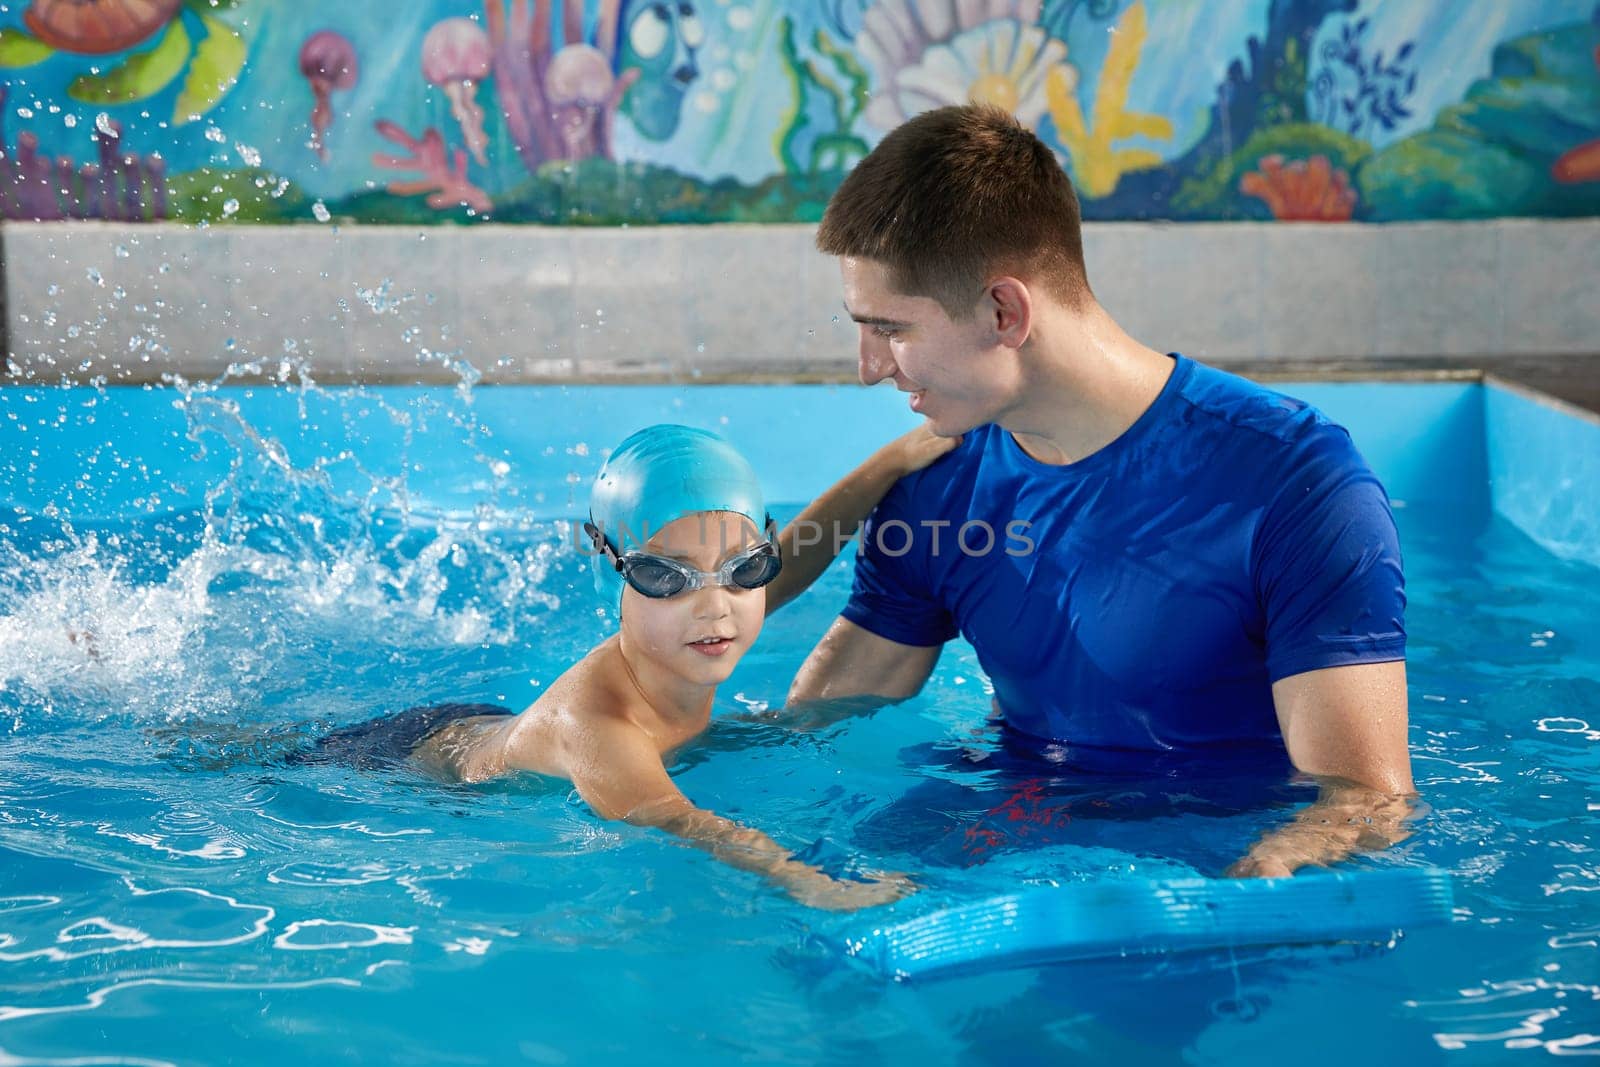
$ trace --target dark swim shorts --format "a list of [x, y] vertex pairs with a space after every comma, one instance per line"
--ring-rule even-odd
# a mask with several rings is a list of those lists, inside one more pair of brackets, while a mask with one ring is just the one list
[[392, 715], [383, 716], [331, 732], [317, 741], [310, 749], [291, 754], [286, 761], [291, 764], [341, 764], [364, 770], [378, 769], [402, 762], [428, 737], [447, 724], [467, 717], [515, 714], [509, 708], [491, 704], [445, 703], [413, 707]]

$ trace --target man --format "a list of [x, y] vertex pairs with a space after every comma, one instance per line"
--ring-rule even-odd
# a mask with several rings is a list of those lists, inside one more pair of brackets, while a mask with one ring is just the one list
[[789, 702], [883, 703], [918, 693], [946, 642], [960, 633], [975, 647], [1011, 734], [1076, 753], [1236, 753], [1256, 745], [1320, 780], [1319, 800], [1253, 846], [1227, 873], [1276, 877], [1400, 839], [1413, 787], [1408, 758], [1402, 575], [1397, 537], [1386, 494], [1342, 430], [1306, 405], [1134, 340], [1097, 304], [1084, 267], [1077, 197], [1051, 151], [1003, 111], [975, 106], [930, 111], [894, 130], [847, 177], [827, 208], [816, 242], [840, 261], [845, 307], [860, 329], [860, 379], [867, 385], [890, 379], [938, 436], [963, 438], [952, 453], [898, 483], [877, 508], [861, 539], [852, 598], [796, 676]]

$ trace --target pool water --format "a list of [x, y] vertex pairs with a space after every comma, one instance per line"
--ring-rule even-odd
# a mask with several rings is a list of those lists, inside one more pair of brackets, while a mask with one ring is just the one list
[[[1115, 1057], [1122, 1063], [1346, 1062], [1353, 1053], [1395, 1062], [1501, 1063], [1553, 1054], [1600, 1055], [1600, 679], [1600, 569], [1556, 559], [1488, 509], [1412, 500], [1397, 510], [1408, 570], [1412, 751], [1425, 808], [1403, 845], [1352, 867], [1438, 866], [1456, 875], [1457, 921], [1392, 943], [1115, 959], [921, 983], [885, 983], [838, 955], [843, 940], [884, 921], [1033, 884], [1214, 874], [1315, 792], [1282, 774], [1176, 781], [1064, 773], [1015, 757], [987, 720], [988, 694], [970, 647], [952, 644], [921, 697], [873, 716], [807, 734], [737, 717], [779, 704], [795, 669], [848, 595], [848, 559], [777, 616], [717, 699], [718, 722], [673, 768], [694, 802], [755, 826], [842, 874], [876, 866], [912, 873], [923, 890], [892, 908], [846, 916], [817, 912], [663, 834], [598, 820], [562, 783], [526, 778], [449, 788], [412, 775], [280, 763], [324, 730], [424, 701], [481, 699], [521, 707], [613, 627], [568, 530], [604, 450], [645, 419], [678, 416], [738, 435], [794, 417], [796, 389], [702, 401], [686, 412], [665, 396], [615, 411], [576, 389], [562, 403], [488, 400], [491, 393], [298, 389], [0, 390], [0, 723], [0, 1058], [109, 1062], [540, 1062], [1013, 1063]], [[867, 423], [863, 389], [830, 398], [853, 435], [805, 472], [812, 480], [903, 428], [904, 415]], [[775, 454], [752, 456], [786, 519], [815, 491]]]

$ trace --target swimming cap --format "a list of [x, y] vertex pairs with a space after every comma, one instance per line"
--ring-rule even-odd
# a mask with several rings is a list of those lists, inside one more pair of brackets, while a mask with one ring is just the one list
[[[711, 432], [682, 425], [660, 424], [637, 431], [621, 443], [599, 471], [591, 493], [590, 520], [619, 554], [641, 549], [646, 541], [674, 520], [699, 512], [726, 511], [746, 516], [764, 535], [768, 520], [759, 483], [752, 467], [726, 440]], [[622, 579], [603, 552], [592, 555], [597, 591], [621, 593]]]

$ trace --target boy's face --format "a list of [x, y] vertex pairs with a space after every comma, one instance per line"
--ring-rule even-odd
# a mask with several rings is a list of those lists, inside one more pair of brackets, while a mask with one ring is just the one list
[[[632, 645], [669, 670], [696, 684], [715, 685], [724, 682], [759, 634], [765, 617], [765, 588], [751, 589], [708, 583], [701, 588], [662, 599], [647, 598], [629, 586], [623, 592], [622, 624]], [[748, 517], [730, 512], [702, 512], [677, 519], [652, 536], [644, 548], [649, 554], [667, 557], [704, 572], [713, 573], [726, 561], [764, 540]]]
[[935, 299], [898, 293], [892, 286], [888, 267], [873, 259], [840, 257], [845, 307], [859, 326], [859, 377], [868, 386], [889, 378], [900, 391], [911, 394], [910, 408], [924, 416], [935, 435], [955, 436], [997, 419], [1015, 400], [1016, 363], [1014, 351], [999, 344], [995, 326], [982, 315], [976, 299], [971, 316], [953, 321]]

